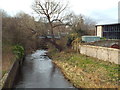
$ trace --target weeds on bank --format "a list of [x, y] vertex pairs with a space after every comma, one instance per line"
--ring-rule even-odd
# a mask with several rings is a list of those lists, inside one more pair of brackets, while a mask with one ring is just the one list
[[114, 88], [118, 87], [118, 80], [119, 80], [118, 76], [120, 73], [119, 71], [120, 69], [119, 65], [112, 63], [103, 61], [93, 58], [83, 55], [76, 53], [73, 51], [68, 51], [68, 50], [63, 52], [59, 52], [53, 51], [51, 55], [54, 61], [52, 62], [55, 62], [61, 69], [62, 67], [62, 69], [65, 74], [70, 80], [70, 81], [74, 83], [74, 85], [78, 87], [91, 88], [107, 88], [105, 87], [110, 88], [108, 87]]
[[2, 76], [9, 70], [12, 64], [15, 60], [15, 56], [12, 52], [12, 46], [10, 45], [4, 45], [2, 48]]
[[7, 72], [8, 72], [11, 66], [15, 61], [17, 59], [19, 59], [23, 57], [24, 53], [24, 48], [22, 46], [18, 45], [12, 46], [14, 45], [4, 44], [2, 48], [2, 76]]

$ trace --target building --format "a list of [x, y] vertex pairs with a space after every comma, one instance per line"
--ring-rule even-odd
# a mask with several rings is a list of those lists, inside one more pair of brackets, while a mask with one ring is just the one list
[[103, 37], [105, 37], [107, 39], [120, 39], [120, 23], [115, 23], [117, 24], [110, 24], [100, 25], [96, 25], [96, 36]]
[[101, 40], [100, 39], [100, 37], [96, 36], [82, 36], [82, 41], [87, 42], [88, 43], [89, 42], [93, 42]]

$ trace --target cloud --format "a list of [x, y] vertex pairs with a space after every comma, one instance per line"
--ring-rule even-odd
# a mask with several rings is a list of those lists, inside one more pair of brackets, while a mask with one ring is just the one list
[[116, 22], [117, 24], [118, 19], [117, 21], [118, 15], [118, 1], [120, 0], [70, 0], [71, 2], [72, 9], [76, 14], [80, 14], [80, 13], [85, 15], [91, 17], [99, 23], [112, 23]]
[[101, 22], [106, 24], [107, 23], [117, 23], [118, 21], [118, 9], [114, 8], [108, 8], [110, 9], [96, 11], [96, 10], [90, 13], [90, 16], [93, 16], [95, 20], [99, 23], [101, 23]]
[[23, 11], [29, 13], [31, 10], [30, 5], [31, 7], [31, 5], [34, 0], [0, 0], [0, 8], [5, 10], [6, 11], [11, 15], [14, 15], [18, 12]]
[[[100, 21], [103, 22], [101, 21], [106, 22], [104, 21], [108, 22], [111, 22], [116, 21], [117, 23], [118, 13], [118, 1], [120, 0], [68, 0], [70, 4], [70, 9], [76, 13], [77, 14], [83, 14], [89, 17], [91, 17], [95, 19], [96, 21], [97, 19], [98, 24]], [[31, 6], [34, 1], [35, 0], [0, 0], [0, 8], [5, 10], [6, 11], [11, 15], [15, 15], [18, 12], [23, 11], [29, 14], [31, 14], [32, 11]]]

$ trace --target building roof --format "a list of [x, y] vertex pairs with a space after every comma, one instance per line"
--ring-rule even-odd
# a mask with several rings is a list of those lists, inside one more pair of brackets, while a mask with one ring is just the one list
[[95, 37], [99, 38], [99, 36], [81, 36], [84, 37], [94, 37], [97, 38]]
[[103, 26], [114, 25], [120, 25], [120, 23], [116, 23], [112, 24], [105, 24], [95, 25], [98, 26]]

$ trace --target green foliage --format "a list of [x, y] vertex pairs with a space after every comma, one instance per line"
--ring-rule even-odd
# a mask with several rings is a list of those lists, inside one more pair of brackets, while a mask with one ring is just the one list
[[75, 32], [76, 34], [77, 32], [77, 36], [80, 37], [88, 33], [86, 32], [85, 31], [80, 29], [76, 29]]
[[67, 38], [67, 46], [71, 46], [72, 41], [76, 39], [77, 37], [77, 33], [74, 33], [70, 34]]
[[73, 30], [72, 35], [71, 33], [68, 37], [67, 44], [67, 46], [71, 46], [72, 42], [73, 41], [77, 38], [82, 38], [80, 37], [86, 34], [87, 34], [84, 30], [80, 29], [74, 29], [74, 32]]
[[100, 40], [106, 40], [106, 38], [105, 37], [101, 37]]
[[16, 56], [17, 60], [18, 59], [22, 58], [24, 54], [24, 50], [23, 46], [19, 45], [15, 45], [14, 47], [13, 45], [13, 52]]

